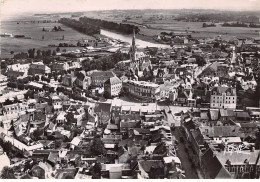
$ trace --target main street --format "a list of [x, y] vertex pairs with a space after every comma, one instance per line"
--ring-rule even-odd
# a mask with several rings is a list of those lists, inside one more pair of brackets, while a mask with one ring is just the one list
[[175, 136], [177, 141], [179, 141], [179, 144], [177, 146], [177, 150], [176, 148], [177, 155], [179, 158], [181, 162], [181, 164], [185, 172], [185, 175], [187, 179], [197, 179], [199, 178], [197, 174], [196, 169], [192, 167], [192, 163], [190, 159], [189, 158], [188, 154], [185, 149], [185, 143], [180, 142], [180, 138], [181, 134], [178, 127], [176, 127], [176, 128], [173, 132], [172, 130], [172, 135], [174, 135]]

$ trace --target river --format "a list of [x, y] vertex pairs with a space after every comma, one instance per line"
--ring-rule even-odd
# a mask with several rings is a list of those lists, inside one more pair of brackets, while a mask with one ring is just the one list
[[[123, 42], [128, 42], [126, 43], [132, 44], [132, 35], [125, 35], [101, 29], [101, 34], [108, 37], [115, 39], [120, 40]], [[136, 46], [139, 47], [143, 48], [147, 47], [151, 47], [166, 48], [170, 48], [170, 45], [161, 44], [153, 43], [146, 41], [141, 40], [136, 38]]]

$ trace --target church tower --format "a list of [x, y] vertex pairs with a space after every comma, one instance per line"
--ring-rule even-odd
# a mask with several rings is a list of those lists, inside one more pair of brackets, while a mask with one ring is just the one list
[[131, 44], [130, 51], [129, 52], [131, 61], [136, 61], [136, 53], [137, 49], [135, 43], [135, 29], [133, 29], [133, 33], [132, 46]]

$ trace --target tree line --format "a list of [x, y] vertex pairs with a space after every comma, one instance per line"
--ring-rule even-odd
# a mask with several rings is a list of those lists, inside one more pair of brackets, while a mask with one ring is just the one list
[[140, 30], [138, 27], [130, 24], [124, 24], [112, 22], [107, 21], [98, 19], [94, 19], [85, 17], [81, 17], [82, 18], [78, 18], [80, 19], [78, 20], [84, 24], [89, 24], [102, 28], [110, 30], [119, 32], [125, 34], [132, 34], [133, 32], [134, 29], [137, 34]]
[[136, 34], [137, 33], [141, 30], [138, 27], [130, 24], [124, 24], [106, 21], [105, 20], [95, 19], [85, 17], [81, 17], [78, 21], [74, 19], [66, 18], [62, 18], [58, 21], [61, 23], [76, 30], [85, 34], [91, 35], [96, 34], [100, 34], [100, 29], [102, 28], [107, 29], [125, 34], [131, 34], [133, 33], [133, 29], [135, 29]]
[[60, 23], [72, 28], [78, 31], [88, 35], [99, 34], [100, 32], [100, 28], [96, 26], [90, 24], [84, 23], [83, 23], [80, 21], [74, 20], [76, 19], [65, 18], [61, 18], [59, 21]]

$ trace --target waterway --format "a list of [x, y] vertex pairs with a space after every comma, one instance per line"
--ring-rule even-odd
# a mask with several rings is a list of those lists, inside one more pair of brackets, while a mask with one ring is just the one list
[[[126, 43], [132, 44], [132, 35], [125, 35], [118, 33], [113, 32], [106, 30], [101, 29], [101, 34], [108, 37], [119, 40], [123, 42], [128, 42]], [[166, 48], [170, 48], [170, 45], [161, 44], [153, 43], [146, 41], [141, 40], [137, 38], [136, 39], [136, 46], [141, 48], [150, 47]]]

